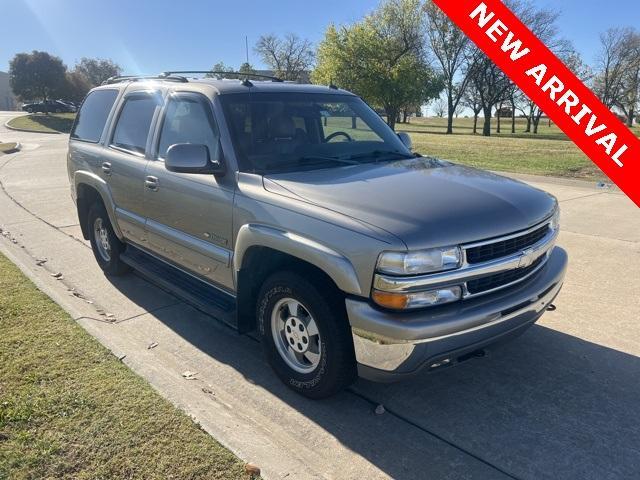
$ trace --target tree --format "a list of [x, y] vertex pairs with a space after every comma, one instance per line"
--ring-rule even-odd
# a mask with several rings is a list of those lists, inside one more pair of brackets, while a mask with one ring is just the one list
[[[224, 62], [218, 62], [211, 67], [211, 72], [233, 72], [234, 68], [225, 64]], [[204, 75], [207, 78], [214, 78], [218, 79], [227, 78], [238, 78], [234, 75], [223, 75], [220, 73], [208, 73]]]
[[238, 72], [248, 74], [254, 74], [257, 72], [256, 71], [253, 66], [249, 63], [245, 62], [239, 67]]
[[478, 91], [472, 82], [465, 91], [462, 101], [464, 105], [472, 110], [473, 114], [473, 134], [477, 134], [477, 127], [478, 119], [479, 115], [482, 110], [482, 106], [479, 92]]
[[75, 70], [67, 72], [65, 76], [65, 82], [58, 92], [58, 96], [64, 99], [77, 103], [81, 103], [84, 98], [93, 86], [86, 78], [86, 77]]
[[510, 80], [495, 63], [480, 50], [475, 47], [467, 72], [476, 91], [480, 102], [484, 118], [483, 127], [483, 136], [491, 136], [491, 124], [492, 110], [497, 104], [505, 99], [507, 91], [511, 84]]
[[597, 59], [598, 72], [594, 80], [594, 90], [605, 105], [612, 109], [616, 107], [622, 111], [627, 119], [627, 124], [631, 127], [640, 99], [640, 34], [634, 29], [630, 27], [623, 28], [612, 28], [600, 36], [601, 49]]
[[122, 69], [119, 65], [108, 59], [90, 58], [84, 57], [74, 66], [74, 71], [84, 77], [92, 87], [98, 86], [111, 77], [121, 75]]
[[[483, 135], [490, 135], [490, 116], [492, 108], [506, 102], [512, 106], [512, 132], [515, 132], [515, 111], [520, 110], [527, 119], [527, 131], [537, 133], [539, 122], [543, 114], [534, 102], [529, 99], [483, 54], [475, 47], [474, 53], [468, 57], [467, 70], [478, 77], [472, 79], [483, 103], [484, 120]], [[557, 22], [559, 15], [558, 11], [537, 8], [535, 3], [523, 0], [504, 0], [507, 5], [538, 38], [557, 55], [566, 61], [569, 55], [575, 52], [570, 42], [560, 37]]]
[[262, 60], [276, 75], [285, 80], [300, 81], [310, 69], [314, 60], [314, 54], [312, 44], [309, 40], [303, 39], [292, 33], [288, 33], [282, 38], [272, 34], [268, 35], [264, 35], [259, 38], [254, 49], [260, 56]]
[[444, 98], [439, 98], [435, 100], [433, 107], [434, 112], [437, 117], [442, 118], [444, 117], [447, 112], [447, 102]]
[[428, 64], [423, 46], [424, 18], [419, 0], [388, 0], [361, 21], [347, 26], [329, 26], [317, 51], [317, 66], [312, 75], [314, 83], [335, 84], [355, 92], [376, 108], [384, 109], [388, 123], [393, 129], [401, 110], [423, 104], [439, 96], [442, 86], [441, 79]]
[[462, 73], [466, 58], [465, 53], [469, 45], [469, 39], [442, 11], [439, 7], [430, 0], [423, 6], [427, 16], [427, 35], [430, 47], [438, 62], [443, 80], [447, 104], [447, 134], [453, 133], [453, 118], [466, 89], [470, 76]]
[[626, 123], [630, 128], [633, 124], [634, 119], [640, 108], [640, 35], [635, 33], [629, 50], [633, 52], [630, 58], [629, 64], [623, 76], [622, 91], [618, 101], [617, 105], [624, 114], [626, 118]]
[[53, 56], [48, 53], [34, 50], [32, 53], [22, 53], [16, 54], [10, 63], [10, 84], [14, 93], [22, 99], [27, 100], [41, 99], [45, 101], [54, 96], [64, 87], [66, 78], [65, 75], [67, 69], [60, 58]]
[[[233, 73], [221, 74], [223, 73], [207, 73], [205, 77], [210, 78], [223, 79], [223, 78], [230, 79], [234, 79], [245, 78], [247, 77], [240, 74], [253, 74], [257, 72], [250, 63], [244, 62], [237, 71], [238, 73], [237, 74]], [[211, 72], [236, 72], [236, 70], [231, 66], [227, 65], [223, 62], [218, 62], [211, 67]]]

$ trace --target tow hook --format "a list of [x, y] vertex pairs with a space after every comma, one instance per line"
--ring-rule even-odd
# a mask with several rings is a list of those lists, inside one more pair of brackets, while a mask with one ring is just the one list
[[548, 311], [555, 311], [557, 307], [553, 304], [549, 304], [546, 309]]

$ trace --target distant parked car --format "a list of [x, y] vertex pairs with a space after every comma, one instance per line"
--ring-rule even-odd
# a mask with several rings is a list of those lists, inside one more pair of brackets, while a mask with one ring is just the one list
[[69, 103], [63, 101], [57, 100], [46, 100], [48, 101], [41, 102], [27, 103], [22, 106], [22, 110], [31, 113], [35, 113], [39, 112], [44, 113], [72, 113], [77, 111], [76, 107]]

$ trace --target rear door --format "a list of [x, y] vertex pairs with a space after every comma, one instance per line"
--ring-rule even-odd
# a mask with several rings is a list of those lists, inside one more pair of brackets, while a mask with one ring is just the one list
[[145, 172], [148, 162], [146, 155], [148, 147], [151, 128], [161, 105], [161, 96], [158, 92], [142, 90], [126, 94], [121, 103], [120, 108], [110, 134], [108, 146], [105, 152], [105, 160], [101, 167], [101, 173], [109, 185], [116, 208], [115, 211], [118, 224], [124, 236], [131, 241], [140, 244], [146, 242], [144, 208]]
[[180, 143], [203, 144], [207, 146], [211, 157], [220, 158], [220, 135], [212, 110], [210, 100], [201, 93], [173, 93], [168, 97], [158, 131], [157, 154], [147, 167], [147, 181], [152, 183], [145, 191], [145, 208], [147, 219], [148, 248], [184, 269], [231, 290], [233, 285], [230, 263], [231, 254], [233, 187], [233, 175], [215, 176], [211, 174], [191, 174], [170, 172], [165, 169], [164, 160], [169, 146]]

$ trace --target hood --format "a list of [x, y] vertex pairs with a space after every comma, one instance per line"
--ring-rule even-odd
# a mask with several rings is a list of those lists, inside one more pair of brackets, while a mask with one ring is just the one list
[[410, 249], [452, 245], [482, 240], [529, 228], [550, 216], [556, 205], [555, 197], [518, 181], [483, 171], [423, 157], [410, 160], [379, 164], [371, 163], [338, 168], [267, 175], [263, 184], [268, 191], [301, 199], [388, 231], [401, 239]]

